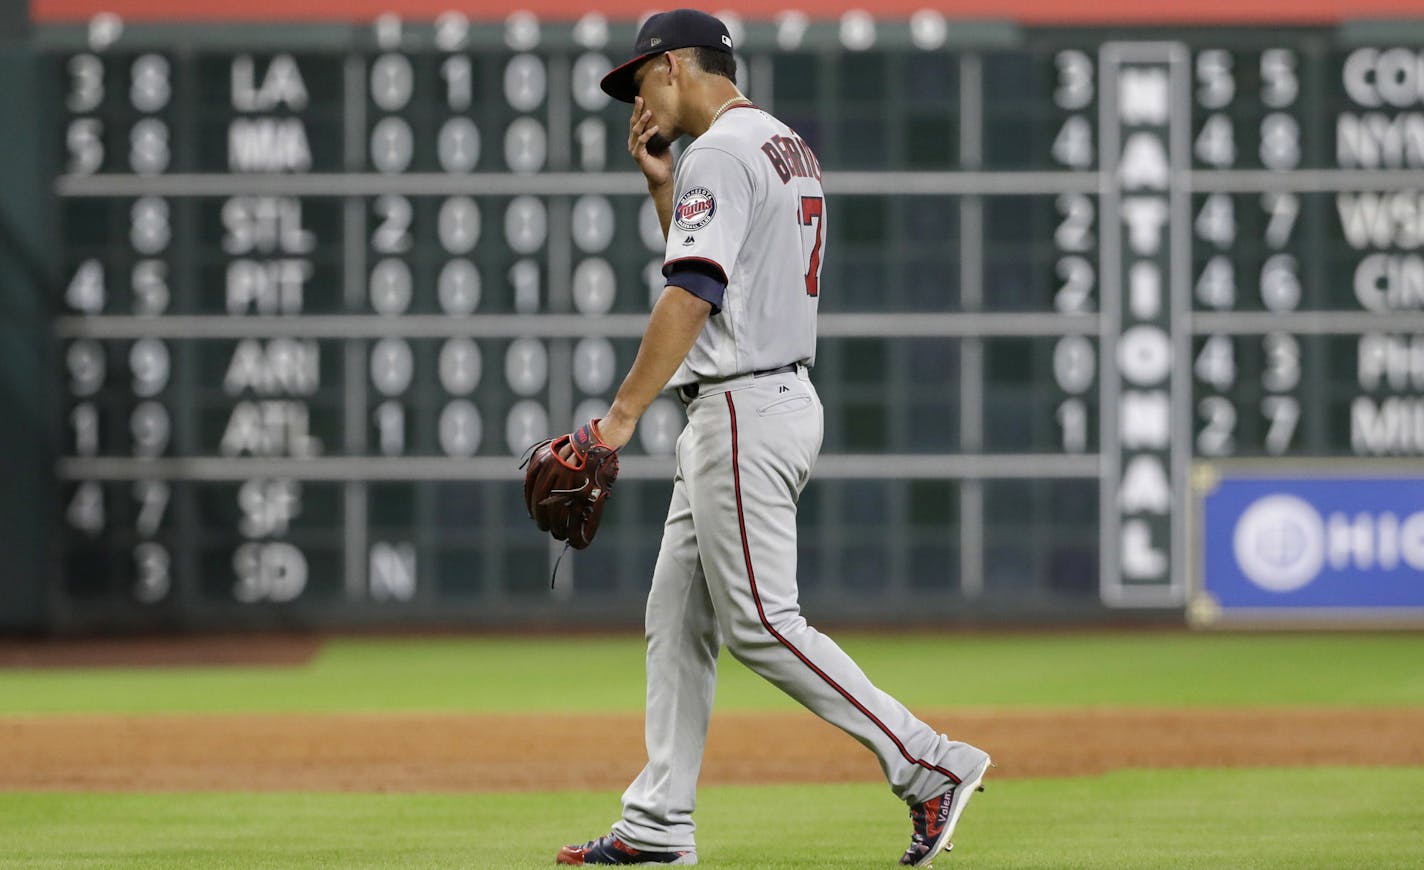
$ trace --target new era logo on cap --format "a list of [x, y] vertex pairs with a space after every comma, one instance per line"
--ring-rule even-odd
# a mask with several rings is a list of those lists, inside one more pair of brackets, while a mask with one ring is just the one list
[[723, 35], [720, 40], [730, 49], [734, 46], [729, 35]]

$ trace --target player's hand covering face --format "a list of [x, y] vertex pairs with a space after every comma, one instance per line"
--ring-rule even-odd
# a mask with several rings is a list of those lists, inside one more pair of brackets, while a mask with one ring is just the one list
[[669, 152], [673, 135], [659, 121], [659, 116], [667, 117], [667, 86], [657, 74], [663, 63], [672, 64], [671, 56], [667, 60], [655, 59], [643, 65], [637, 76], [639, 95], [635, 97], [630, 123], [629, 151], [652, 182], [671, 181], [672, 161]]
[[670, 184], [672, 180], [673, 164], [669, 141], [660, 136], [651, 111], [647, 109], [642, 97], [636, 97], [631, 118], [628, 147], [630, 153], [651, 184], [658, 186]]

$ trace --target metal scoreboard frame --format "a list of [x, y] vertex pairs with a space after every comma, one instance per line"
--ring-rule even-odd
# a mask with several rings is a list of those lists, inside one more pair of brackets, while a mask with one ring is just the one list
[[[64, 393], [60, 536], [79, 552], [46, 587], [54, 625], [559, 621], [566, 601], [636, 614], [677, 422], [671, 404], [656, 406], [640, 448], [623, 462], [629, 514], [612, 516], [613, 539], [565, 569], [553, 600], [532, 602], [517, 588], [558, 555], [499, 515], [522, 438], [533, 441], [606, 399], [645, 323], [644, 286], [658, 249], [634, 214], [644, 182], [616, 161], [616, 111], [577, 91], [633, 36], [634, 10], [473, 20], [415, 3], [404, 20], [357, 3], [285, 3], [294, 23], [178, 21], [166, 0], [113, 2], [37, 1], [34, 45], [62, 113], [51, 119], [65, 275], [53, 324]], [[1424, 460], [1424, 276], [1424, 193], [1424, 21], [1330, 20], [1328, 4], [1234, 4], [1214, 28], [1191, 3], [1095, 13], [1026, 2], [1013, 22], [917, 6], [881, 18], [827, 4], [821, 15], [732, 18], [750, 96], [807, 130], [845, 223], [880, 232], [853, 212], [885, 215], [884, 249], [848, 252], [839, 285], [862, 296], [824, 299], [819, 320], [829, 435], [810, 496], [803, 560], [811, 601], [847, 618], [885, 619], [914, 602], [920, 619], [1183, 609], [1194, 568], [1192, 463], [1271, 455], [1302, 461], [1395, 455]], [[459, 260], [485, 270], [483, 302], [418, 301]], [[267, 270], [298, 302], [233, 300], [233, 269]], [[906, 73], [930, 57], [944, 84], [919, 94]], [[454, 97], [453, 57], [463, 85], [504, 94], [497, 106]], [[865, 118], [886, 124], [885, 158], [864, 151]], [[844, 66], [907, 89], [864, 94]], [[944, 285], [929, 302], [907, 289], [926, 268]], [[1373, 307], [1359, 288], [1370, 257], [1375, 290], [1396, 294]], [[864, 274], [885, 275], [883, 300], [854, 285]], [[859, 433], [850, 422], [868, 407], [886, 418]], [[521, 254], [516, 235], [536, 224], [540, 242]], [[423, 74], [447, 95], [411, 97]], [[442, 525], [452, 503], [474, 528]], [[207, 298], [225, 280], [227, 311]], [[635, 240], [609, 243], [591, 225]], [[1387, 1], [1359, 13], [1397, 14]]]

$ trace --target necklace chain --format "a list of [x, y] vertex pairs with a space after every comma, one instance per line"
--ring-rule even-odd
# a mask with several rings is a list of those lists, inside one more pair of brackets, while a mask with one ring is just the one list
[[738, 94], [724, 103], [717, 109], [709, 123], [709, 127], [717, 121], [724, 112], [738, 102], [745, 102], [749, 104], [751, 101], [743, 95]]

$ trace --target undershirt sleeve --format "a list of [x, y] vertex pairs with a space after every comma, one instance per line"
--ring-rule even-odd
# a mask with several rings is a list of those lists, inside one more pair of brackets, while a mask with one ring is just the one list
[[692, 259], [684, 259], [668, 263], [664, 269], [667, 286], [676, 286], [709, 303], [712, 307], [712, 315], [720, 313], [727, 284], [725, 277], [715, 263]]

